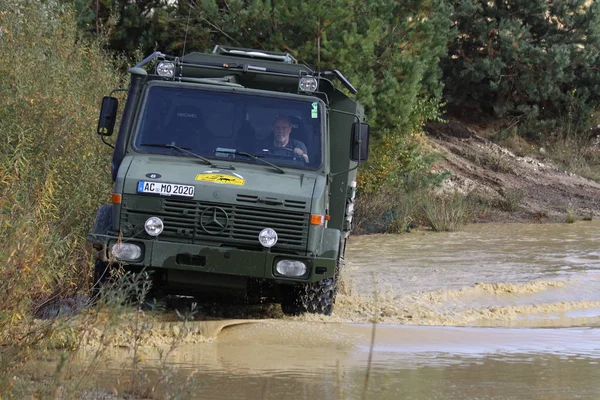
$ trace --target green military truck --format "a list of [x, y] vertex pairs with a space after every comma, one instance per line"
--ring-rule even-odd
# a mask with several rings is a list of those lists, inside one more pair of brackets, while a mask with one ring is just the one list
[[[164, 294], [228, 296], [250, 302], [279, 302], [285, 314], [314, 313], [331, 314], [334, 305], [338, 281], [343, 268], [346, 243], [351, 230], [356, 189], [356, 171], [359, 163], [367, 159], [369, 130], [363, 107], [334, 85], [334, 80], [353, 95], [357, 91], [339, 71], [316, 71], [300, 63], [291, 54], [216, 45], [212, 53], [193, 52], [177, 58], [156, 52], [129, 70], [130, 82], [128, 89], [116, 89], [103, 99], [97, 131], [105, 143], [114, 148], [111, 167], [114, 184], [112, 204], [99, 207], [92, 232], [86, 237], [96, 251], [94, 288], [109, 280], [111, 269], [121, 265], [127, 272], [151, 271], [153, 288]], [[127, 92], [125, 105], [121, 114], [115, 92]], [[112, 135], [118, 118], [120, 122], [116, 139], [110, 142], [105, 138]]]

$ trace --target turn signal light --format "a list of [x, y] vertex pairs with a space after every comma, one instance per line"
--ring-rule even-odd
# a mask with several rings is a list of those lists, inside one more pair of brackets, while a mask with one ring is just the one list
[[318, 215], [312, 214], [310, 220], [311, 225], [324, 225], [325, 220], [325, 216], [323, 215]]
[[121, 204], [121, 200], [122, 200], [121, 194], [115, 193], [114, 192], [111, 196], [112, 202], [114, 204]]

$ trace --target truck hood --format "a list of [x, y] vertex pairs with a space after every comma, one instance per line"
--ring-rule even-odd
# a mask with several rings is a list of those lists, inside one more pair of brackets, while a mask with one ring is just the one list
[[[235, 164], [236, 170], [216, 168], [211, 167], [189, 158], [177, 158], [151, 155], [153, 156], [136, 156], [130, 165], [124, 185], [123, 194], [137, 194], [140, 182], [166, 183], [184, 185], [194, 185], [194, 196], [185, 198], [214, 203], [243, 204], [291, 209], [298, 211], [310, 212], [311, 203], [317, 178], [316, 174], [304, 171], [279, 173], [273, 168], [267, 165], [247, 165], [239, 163]], [[143, 194], [151, 196], [161, 196], [156, 194]]]

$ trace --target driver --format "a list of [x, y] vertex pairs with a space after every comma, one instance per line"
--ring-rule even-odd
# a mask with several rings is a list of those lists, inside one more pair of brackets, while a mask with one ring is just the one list
[[307, 149], [304, 143], [295, 139], [289, 137], [292, 129], [292, 121], [290, 117], [283, 115], [279, 115], [274, 119], [273, 128], [273, 139], [270, 143], [270, 138], [266, 141], [264, 148], [271, 149], [275, 151], [279, 148], [283, 148], [288, 149], [303, 159], [307, 163], [310, 161], [307, 153]]

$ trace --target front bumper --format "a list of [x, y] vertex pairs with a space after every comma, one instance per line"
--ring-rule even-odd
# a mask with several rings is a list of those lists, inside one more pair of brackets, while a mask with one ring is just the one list
[[[300, 256], [274, 253], [268, 250], [260, 251], [246, 250], [230, 247], [219, 247], [207, 245], [189, 244], [161, 241], [157, 239], [152, 240], [120, 239], [124, 241], [141, 245], [143, 257], [139, 262], [124, 262], [125, 264], [146, 267], [183, 270], [210, 273], [231, 275], [281, 281], [304, 282], [316, 282], [333, 276], [335, 272], [335, 266], [336, 260], [328, 258]], [[297, 260], [306, 263], [308, 272], [306, 276], [299, 278], [292, 278], [277, 276], [274, 272], [275, 265], [280, 259]], [[88, 234], [87, 239], [98, 251], [98, 258], [109, 262], [108, 245], [116, 242], [119, 238], [115, 236], [92, 234]]]

